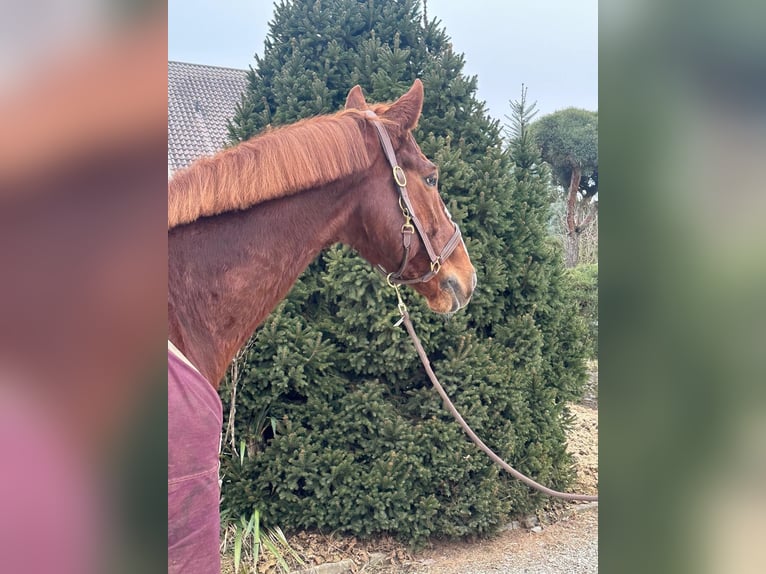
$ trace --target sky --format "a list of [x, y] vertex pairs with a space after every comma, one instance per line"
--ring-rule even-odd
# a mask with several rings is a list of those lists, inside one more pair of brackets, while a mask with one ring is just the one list
[[[594, 110], [598, 108], [598, 60], [597, 55], [598, 1], [591, 0], [427, 0], [428, 19], [439, 18], [451, 38], [455, 51], [465, 55], [464, 73], [478, 76], [478, 98], [486, 102], [491, 116], [505, 123], [510, 111], [509, 101], [519, 99], [522, 83], [528, 87], [528, 101], [537, 102], [538, 117], [569, 106]], [[245, 69], [254, 64], [254, 54], [263, 54], [263, 44], [273, 12], [273, 3], [269, 0], [168, 0], [169, 20], [168, 56], [170, 60]]]

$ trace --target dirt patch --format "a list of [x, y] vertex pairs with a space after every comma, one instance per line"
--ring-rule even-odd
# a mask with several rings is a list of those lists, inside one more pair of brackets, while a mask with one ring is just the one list
[[570, 410], [575, 420], [567, 434], [568, 440], [567, 449], [573, 457], [575, 462], [577, 477], [571, 489], [579, 493], [588, 494], [597, 494], [598, 488], [598, 411], [594, 408], [582, 405], [571, 405]]
[[[285, 554], [286, 561], [294, 572], [314, 566], [336, 563], [346, 560], [352, 560], [354, 565], [351, 572], [382, 572], [381, 567], [391, 568], [414, 563], [415, 558], [405, 546], [391, 537], [381, 537], [375, 540], [360, 541], [356, 537], [308, 532], [300, 532], [287, 537], [290, 545], [302, 560], [302, 564]], [[261, 574], [275, 574], [283, 572], [273, 555], [262, 550], [256, 571]], [[231, 574], [235, 573], [233, 554], [231, 549], [222, 556], [222, 574]], [[239, 572], [251, 572], [251, 555], [248, 547]]]

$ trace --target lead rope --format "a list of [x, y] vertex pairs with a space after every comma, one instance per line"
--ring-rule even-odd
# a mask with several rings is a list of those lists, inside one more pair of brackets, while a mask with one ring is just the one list
[[398, 309], [401, 315], [395, 326], [404, 325], [415, 346], [417, 353], [434, 387], [441, 397], [446, 407], [472, 441], [496, 463], [515, 478], [523, 482], [529, 486], [549, 496], [567, 500], [592, 501], [598, 501], [598, 495], [590, 495], [567, 493], [556, 491], [538, 483], [512, 467], [496, 454], [479, 438], [465, 421], [451, 401], [438, 380], [431, 367], [430, 362], [411, 322], [407, 308], [402, 299], [398, 285], [393, 284], [389, 279], [388, 283], [395, 289], [398, 301]]

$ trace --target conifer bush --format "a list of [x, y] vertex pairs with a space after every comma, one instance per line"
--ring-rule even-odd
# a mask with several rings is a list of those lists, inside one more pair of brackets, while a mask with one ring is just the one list
[[587, 326], [587, 333], [586, 344], [590, 358], [598, 359], [598, 263], [583, 263], [567, 270], [571, 286], [571, 294], [576, 301], [581, 315]]
[[[440, 191], [455, 220], [460, 224], [480, 282], [469, 306], [448, 319], [433, 314], [414, 292], [404, 292], [416, 328], [440, 380], [467, 421], [489, 446], [516, 468], [557, 489], [566, 488], [572, 477], [571, 461], [565, 450], [566, 402], [578, 396], [584, 379], [583, 325], [573, 301], [567, 294], [560, 253], [547, 236], [549, 176], [533, 143], [519, 137], [505, 150], [499, 126], [476, 96], [476, 78], [463, 75], [463, 57], [453, 51], [448, 35], [438, 20], [423, 21], [418, 1], [291, 1], [278, 3], [263, 52], [249, 76], [248, 95], [229, 126], [233, 144], [267, 127], [342, 108], [347, 91], [358, 82], [369, 101], [391, 101], [406, 91], [416, 76], [425, 82], [424, 112], [415, 135], [424, 153], [440, 166]], [[237, 396], [235, 433], [250, 446], [244, 465], [223, 456], [223, 504], [239, 515], [260, 508], [265, 522], [273, 521], [285, 528], [319, 528], [367, 536], [386, 532], [417, 545], [430, 535], [460, 536], [490, 532], [514, 514], [534, 511], [544, 498], [503, 473], [464, 436], [433, 390], [403, 328], [392, 327], [397, 315], [394, 295], [369, 265], [345, 246], [328, 249], [302, 276], [290, 294], [257, 332], [246, 356]], [[220, 391], [228, 413], [229, 388], [225, 383]]]

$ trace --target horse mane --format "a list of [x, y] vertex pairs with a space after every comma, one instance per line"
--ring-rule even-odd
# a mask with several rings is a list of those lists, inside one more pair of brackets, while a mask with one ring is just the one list
[[[168, 229], [205, 217], [236, 210], [243, 210], [266, 201], [294, 194], [338, 179], [369, 168], [371, 164], [358, 118], [365, 118], [362, 112], [351, 109], [328, 115], [305, 119], [293, 124], [269, 130], [236, 146], [222, 151], [211, 157], [203, 158], [173, 175], [168, 184]], [[375, 110], [383, 111], [386, 106], [375, 106]]]

